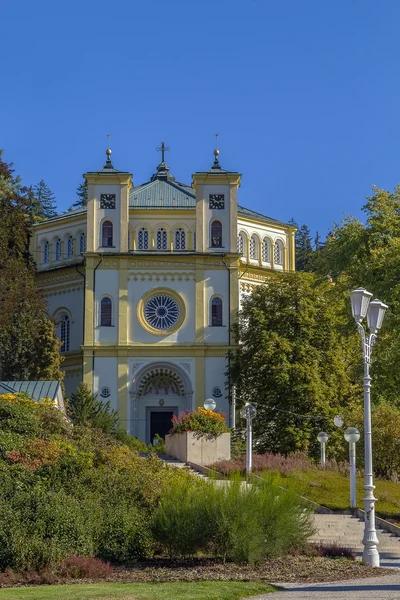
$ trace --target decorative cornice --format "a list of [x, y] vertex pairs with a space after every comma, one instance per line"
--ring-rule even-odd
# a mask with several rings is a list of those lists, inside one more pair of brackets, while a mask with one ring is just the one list
[[140, 272], [131, 274], [128, 278], [129, 280], [138, 281], [143, 281], [147, 280], [152, 281], [168, 281], [166, 280], [176, 281], [174, 280], [180, 281], [187, 280], [185, 281], [195, 280], [195, 273], [185, 272]]
[[47, 297], [72, 293], [75, 292], [83, 292], [84, 288], [83, 284], [67, 284], [67, 285], [51, 287], [49, 290], [44, 290]]

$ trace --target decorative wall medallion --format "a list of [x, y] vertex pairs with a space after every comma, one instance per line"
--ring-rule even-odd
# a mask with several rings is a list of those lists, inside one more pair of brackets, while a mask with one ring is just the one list
[[132, 366], [132, 375], [141, 367], [146, 363], [134, 363]]
[[100, 392], [100, 396], [104, 398], [108, 398], [110, 396], [111, 392], [109, 388], [107, 387], [102, 387]]
[[220, 388], [218, 387], [214, 387], [212, 391], [212, 393], [213, 397], [217, 398], [221, 398], [223, 394]]
[[180, 366], [183, 368], [189, 373], [191, 372], [191, 367], [190, 363], [179, 363], [179, 367]]

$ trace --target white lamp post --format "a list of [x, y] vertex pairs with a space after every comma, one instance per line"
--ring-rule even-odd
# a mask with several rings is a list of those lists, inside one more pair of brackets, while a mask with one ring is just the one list
[[324, 432], [320, 432], [317, 437], [318, 441], [320, 442], [321, 448], [321, 466], [324, 467], [325, 465], [325, 453], [326, 443], [328, 440], [328, 434]]
[[216, 403], [214, 399], [213, 398], [209, 398], [205, 400], [203, 405], [204, 409], [214, 411], [216, 407]]
[[[378, 332], [381, 327], [387, 305], [378, 300], [371, 301], [372, 294], [363, 288], [351, 291], [351, 298], [352, 312], [361, 338], [364, 367], [364, 375], [363, 379], [364, 389], [364, 428], [365, 450], [365, 498], [364, 496], [365, 521], [364, 536], [362, 541], [364, 545], [363, 562], [375, 567], [379, 567], [380, 561], [377, 546], [379, 542], [377, 537], [375, 525], [375, 503], [372, 466], [372, 439], [371, 416], [371, 401], [370, 396], [371, 378], [369, 373], [372, 349]], [[370, 331], [368, 337], [361, 322], [367, 315], [367, 324]]]
[[356, 444], [360, 438], [360, 433], [358, 429], [353, 427], [350, 427], [345, 430], [344, 435], [345, 439], [349, 444], [349, 452], [350, 474], [350, 508], [356, 508]]
[[256, 408], [248, 403], [242, 408], [241, 413], [242, 418], [245, 418], [247, 422], [246, 448], [246, 475], [249, 475], [252, 469], [252, 422], [256, 414]]

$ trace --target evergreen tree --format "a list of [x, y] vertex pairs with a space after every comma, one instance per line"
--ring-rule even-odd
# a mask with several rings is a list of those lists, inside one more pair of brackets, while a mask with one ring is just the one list
[[358, 369], [359, 339], [354, 328], [348, 332], [342, 325], [351, 319], [347, 293], [341, 285], [332, 286], [326, 277], [318, 278], [312, 273], [271, 274], [265, 286], [258, 286], [249, 297], [245, 298], [238, 322], [234, 328], [235, 335], [239, 342], [238, 349], [231, 357], [230, 366], [231, 381], [236, 387], [239, 406], [247, 401], [255, 405], [258, 412], [253, 424], [256, 445], [259, 450], [277, 452], [286, 454], [298, 450], [318, 454], [317, 434], [321, 429], [329, 432], [331, 453], [340, 452], [343, 445], [342, 434], [333, 425], [333, 418], [344, 406], [357, 405], [357, 391], [361, 390], [361, 374]]
[[313, 249], [312, 244], [312, 240], [309, 228], [305, 225], [303, 225], [295, 232], [296, 252], [296, 270], [301, 271], [308, 271], [312, 270]]
[[42, 178], [33, 188], [34, 197], [36, 198], [39, 208], [39, 212], [38, 217], [41, 219], [47, 219], [53, 217], [57, 215], [56, 208], [56, 203], [55, 196], [49, 187], [48, 187]]
[[3, 379], [61, 379], [59, 344], [53, 325], [48, 317], [43, 297], [35, 285], [35, 275], [33, 262], [29, 252], [30, 226], [31, 220], [29, 200], [31, 191], [21, 185], [20, 178], [14, 177], [12, 166], [4, 162], [0, 150], [0, 365]]
[[88, 198], [88, 191], [87, 184], [85, 179], [84, 178], [77, 188], [76, 193], [78, 197], [78, 200], [73, 204], [72, 204], [68, 211], [72, 210], [85, 207], [87, 206]]
[[109, 400], [105, 404], [91, 393], [87, 385], [81, 383], [78, 387], [76, 393], [72, 394], [68, 406], [68, 413], [74, 424], [78, 425], [95, 427], [101, 429], [106, 433], [111, 433], [115, 432], [118, 426], [118, 415], [116, 411], [111, 408]]
[[296, 271], [309, 271], [313, 270], [312, 264], [314, 251], [312, 245], [312, 240], [309, 228], [305, 224], [299, 227], [293, 217], [289, 223], [293, 226], [297, 227], [295, 234], [296, 262]]

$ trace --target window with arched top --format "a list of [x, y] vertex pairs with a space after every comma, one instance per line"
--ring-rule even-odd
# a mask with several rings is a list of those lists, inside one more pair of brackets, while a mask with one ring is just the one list
[[167, 250], [167, 232], [164, 228], [160, 228], [157, 232], [156, 237], [156, 249], [159, 250]]
[[283, 246], [282, 242], [278, 240], [278, 241], [275, 242], [274, 247], [274, 264], [277, 265], [283, 265]]
[[175, 249], [178, 250], [185, 250], [186, 244], [186, 237], [184, 229], [180, 228], [178, 228], [175, 232]]
[[139, 229], [137, 236], [137, 246], [138, 250], [148, 250], [149, 248], [149, 233], [147, 229], [148, 228], [143, 227]]
[[223, 306], [221, 298], [216, 297], [218, 298], [213, 298], [211, 304], [211, 326], [222, 326], [222, 310]]
[[81, 233], [79, 241], [80, 253], [81, 254], [83, 254], [86, 250], [86, 237], [85, 233]]
[[61, 262], [62, 254], [62, 248], [61, 239], [59, 238], [57, 238], [55, 242], [55, 261], [59, 262], [60, 260]]
[[102, 225], [102, 247], [113, 247], [113, 225], [111, 221], [104, 221]]
[[222, 225], [220, 221], [214, 221], [211, 226], [211, 247], [218, 248], [218, 247], [222, 247]]
[[243, 254], [244, 252], [244, 237], [242, 233], [239, 233], [238, 237], [237, 238], [237, 252]]
[[257, 259], [258, 257], [258, 240], [256, 236], [254, 235], [252, 235], [250, 239], [250, 258], [253, 259]]
[[72, 259], [73, 258], [74, 250], [74, 241], [72, 236], [69, 236], [67, 240], [67, 257], [68, 259]]
[[264, 238], [262, 244], [262, 261], [265, 262], [269, 262], [271, 261], [270, 250], [270, 242], [268, 238]]
[[43, 264], [48, 264], [50, 261], [50, 245], [48, 241], [45, 241], [43, 244]]
[[57, 322], [56, 329], [57, 335], [61, 344], [60, 352], [66, 352], [70, 350], [70, 320], [69, 315], [63, 314]]
[[112, 326], [112, 302], [111, 298], [107, 297], [105, 297], [101, 300], [100, 321], [100, 325], [103, 326]]

